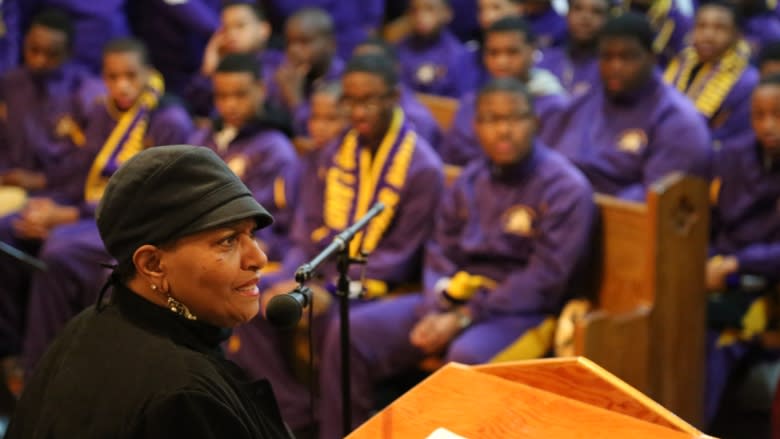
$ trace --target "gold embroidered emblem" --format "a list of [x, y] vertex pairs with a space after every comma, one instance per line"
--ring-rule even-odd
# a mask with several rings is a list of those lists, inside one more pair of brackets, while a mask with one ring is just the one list
[[530, 207], [522, 205], [511, 206], [502, 216], [503, 218], [502, 224], [505, 232], [521, 236], [528, 236], [532, 234], [533, 230], [533, 222], [535, 215], [534, 211]]
[[77, 146], [83, 146], [85, 143], [85, 135], [75, 120], [69, 115], [63, 115], [58, 121], [55, 127], [55, 133], [58, 138], [70, 138], [73, 143]]
[[436, 66], [432, 64], [424, 64], [419, 67], [416, 73], [416, 77], [419, 82], [423, 84], [429, 84], [435, 80], [437, 72]]
[[640, 129], [631, 129], [623, 132], [620, 136], [618, 142], [618, 149], [622, 151], [633, 153], [638, 153], [647, 143], [647, 137], [644, 131]]
[[232, 158], [227, 162], [228, 167], [241, 179], [243, 180], [248, 166], [248, 161], [246, 157], [242, 155], [237, 156]]

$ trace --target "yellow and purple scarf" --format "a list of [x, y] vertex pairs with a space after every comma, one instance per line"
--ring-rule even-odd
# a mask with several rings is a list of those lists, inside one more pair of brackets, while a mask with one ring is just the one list
[[120, 114], [116, 125], [98, 153], [94, 161], [87, 177], [85, 189], [85, 201], [94, 203], [98, 202], [102, 197], [109, 179], [122, 163], [128, 160], [143, 149], [150, 115], [157, 107], [164, 90], [164, 84], [162, 76], [155, 72], [150, 75], [149, 81], [134, 105], [128, 110]]
[[713, 117], [720, 108], [726, 97], [749, 64], [750, 60], [750, 50], [748, 45], [745, 41], [741, 40], [718, 61], [702, 65], [695, 77], [691, 78], [692, 71], [699, 63], [698, 56], [693, 47], [688, 47], [676, 57], [672, 61], [666, 70], [664, 76], [665, 81], [689, 97], [699, 112], [709, 119]]

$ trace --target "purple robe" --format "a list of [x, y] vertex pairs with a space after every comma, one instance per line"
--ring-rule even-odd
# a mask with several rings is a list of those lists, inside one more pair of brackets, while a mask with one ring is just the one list
[[[459, 166], [464, 166], [473, 159], [484, 156], [483, 155], [473, 127], [476, 109], [477, 92], [465, 95], [461, 100], [452, 125], [444, 135], [439, 152], [442, 159], [445, 163]], [[535, 111], [540, 121], [539, 138], [546, 143], [549, 135], [547, 120], [564, 110], [568, 102], [568, 98], [560, 84], [553, 75], [543, 69], [531, 69], [530, 79], [527, 85], [534, 98]]]
[[536, 67], [547, 70], [558, 78], [561, 84], [570, 95], [574, 96], [582, 94], [588, 91], [591, 87], [598, 86], [600, 81], [597, 55], [595, 51], [591, 53], [586, 51], [572, 52], [571, 46], [564, 46], [562, 47], [551, 47], [546, 49], [541, 52], [542, 58], [536, 62]]
[[15, 68], [0, 79], [0, 98], [7, 110], [5, 118], [0, 123], [0, 169], [21, 168], [30, 171], [43, 173], [47, 181], [47, 187], [32, 195], [49, 197], [66, 204], [77, 203], [81, 196], [81, 181], [84, 177], [84, 163], [80, 150], [84, 145], [84, 133], [89, 122], [88, 115], [105, 89], [101, 81], [80, 65], [67, 63], [55, 71], [43, 76], [31, 73], [24, 67]]
[[380, 28], [384, 16], [385, 0], [366, 0], [358, 2], [347, 2], [340, 0], [267, 0], [262, 3], [268, 14], [274, 30], [281, 32], [288, 18], [301, 8], [308, 7], [318, 7], [329, 13], [333, 19], [338, 47], [338, 54], [344, 59], [348, 59], [357, 45], [365, 40], [371, 32]]
[[292, 224], [293, 210], [297, 203], [297, 187], [299, 176], [299, 168], [298, 159], [294, 148], [287, 137], [280, 131], [258, 119], [240, 130], [234, 139], [223, 148], [217, 146], [215, 135], [219, 130], [219, 126], [198, 131], [189, 139], [191, 145], [206, 146], [213, 150], [233, 169], [252, 192], [256, 200], [265, 207], [274, 218], [274, 224], [259, 231], [257, 235], [267, 246], [266, 254], [271, 261], [280, 261], [289, 245], [288, 233]]
[[74, 42], [72, 52], [74, 56], [74, 60], [88, 67], [95, 72], [99, 72], [102, 60], [102, 48], [109, 41], [116, 38], [129, 36], [131, 31], [124, 11], [128, 0], [101, 0], [97, 1], [79, 0], [24, 0], [23, 5], [27, 13], [32, 13], [45, 7], [57, 7], [67, 12], [71, 17], [74, 23]]
[[649, 185], [670, 173], [678, 171], [708, 179], [711, 171], [711, 139], [704, 121], [687, 98], [671, 87], [665, 84], [658, 74], [654, 74], [640, 90], [618, 102], [608, 99], [601, 87], [573, 100], [569, 108], [552, 122], [548, 144], [563, 154], [584, 172], [596, 191], [632, 200], [643, 201]]
[[434, 41], [421, 41], [413, 36], [408, 37], [396, 46], [399, 61], [402, 70], [401, 75], [402, 81], [411, 89], [418, 92], [458, 98], [472, 89], [476, 73], [471, 70], [469, 60], [471, 54], [460, 41], [444, 28]]
[[[11, 237], [11, 245], [20, 245], [36, 254], [48, 265], [48, 270], [31, 273], [22, 269], [17, 262], [0, 255], [0, 297], [4, 297], [0, 303], [1, 315], [12, 320], [0, 322], [0, 328], [4, 328], [0, 342], [0, 346], [7, 346], [11, 353], [18, 353], [22, 347], [24, 367], [30, 372], [50, 342], [69, 319], [94, 302], [107, 273], [102, 265], [113, 262], [104, 249], [93, 217], [95, 205], [84, 202], [81, 209], [81, 219], [74, 223], [56, 227], [43, 243], [24, 242], [14, 237], [8, 227], [9, 221], [0, 221], [0, 237]], [[151, 114], [144, 145], [153, 146], [185, 143], [193, 128], [188, 115], [181, 107], [161, 102], [161, 106]], [[116, 125], [116, 121], [104, 104], [94, 108], [90, 116], [85, 152], [94, 157]]]
[[[596, 212], [591, 189], [584, 176], [561, 156], [536, 142], [530, 156], [511, 168], [498, 171], [485, 159], [473, 161], [443, 198], [435, 214], [435, 229], [426, 251], [424, 292], [367, 304], [353, 310], [351, 317], [351, 361], [352, 421], [354, 427], [367, 420], [374, 407], [372, 388], [376, 382], [414, 367], [425, 355], [409, 343], [410, 331], [423, 315], [439, 311], [440, 293], [434, 285], [459, 271], [488, 277], [497, 283], [495, 288], [479, 290], [467, 304], [473, 314], [473, 323], [453, 340], [444, 355], [446, 360], [470, 364], [485, 363], [547, 317], [559, 312], [567, 293], [568, 282], [586, 254]], [[340, 354], [338, 326], [332, 325], [327, 333], [322, 358], [320, 380], [321, 409], [320, 438], [341, 437]]]
[[[437, 205], [443, 191], [443, 176], [439, 159], [424, 139], [417, 137], [403, 186], [400, 190], [394, 216], [371, 253], [365, 266], [353, 266], [350, 275], [351, 279], [368, 279], [383, 282], [389, 289], [419, 280], [423, 245], [430, 235], [433, 227], [431, 207]], [[265, 376], [272, 382], [284, 419], [294, 428], [300, 428], [309, 420], [307, 405], [308, 398], [304, 386], [295, 380], [281, 353], [287, 341], [287, 333], [276, 330], [261, 316], [236, 329], [234, 335], [240, 342], [240, 349], [228, 351], [229, 357], [247, 370], [251, 376]], [[325, 201], [326, 177], [329, 171], [339, 169], [332, 161], [342, 145], [337, 143], [307, 158], [307, 167], [301, 172], [300, 199], [291, 236], [294, 243], [286, 254], [282, 270], [278, 273], [261, 278], [261, 290], [278, 281], [291, 279], [297, 267], [315, 256], [331, 241], [336, 231], [332, 230], [315, 241], [313, 234], [324, 227], [326, 223]], [[332, 313], [325, 313], [314, 321], [315, 347], [320, 345], [326, 328], [333, 319]], [[336, 273], [335, 266], [331, 261], [322, 265], [319, 271], [326, 281], [333, 280]], [[395, 160], [398, 153], [391, 153], [387, 161]]]
[[128, 1], [129, 14], [136, 35], [145, 42], [148, 47], [152, 64], [159, 70], [166, 80], [167, 89], [174, 94], [181, 95], [187, 85], [199, 71], [204, 50], [208, 40], [220, 25], [219, 13], [221, 4], [221, 0], [189, 0], [185, 2], [172, 2], [164, 0]]

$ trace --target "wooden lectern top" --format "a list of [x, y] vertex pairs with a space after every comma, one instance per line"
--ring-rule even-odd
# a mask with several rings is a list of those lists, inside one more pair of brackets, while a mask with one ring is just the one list
[[[485, 373], [476, 368], [450, 362], [376, 415], [347, 437], [353, 439], [404, 439], [425, 438], [441, 427], [468, 439], [519, 438], [630, 438], [681, 439], [703, 436], [694, 430], [686, 432], [653, 423], [521, 383], [516, 380], [503, 378], [498, 374]], [[526, 362], [506, 363], [520, 365]]]

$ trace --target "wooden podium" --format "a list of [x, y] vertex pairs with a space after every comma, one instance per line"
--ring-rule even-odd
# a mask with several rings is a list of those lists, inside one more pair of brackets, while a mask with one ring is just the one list
[[582, 357], [571, 357], [471, 366], [451, 363], [440, 369], [355, 430], [348, 438], [395, 439], [424, 439], [440, 428], [468, 439], [514, 438], [698, 438], [706, 436], [678, 417], [594, 363]]

